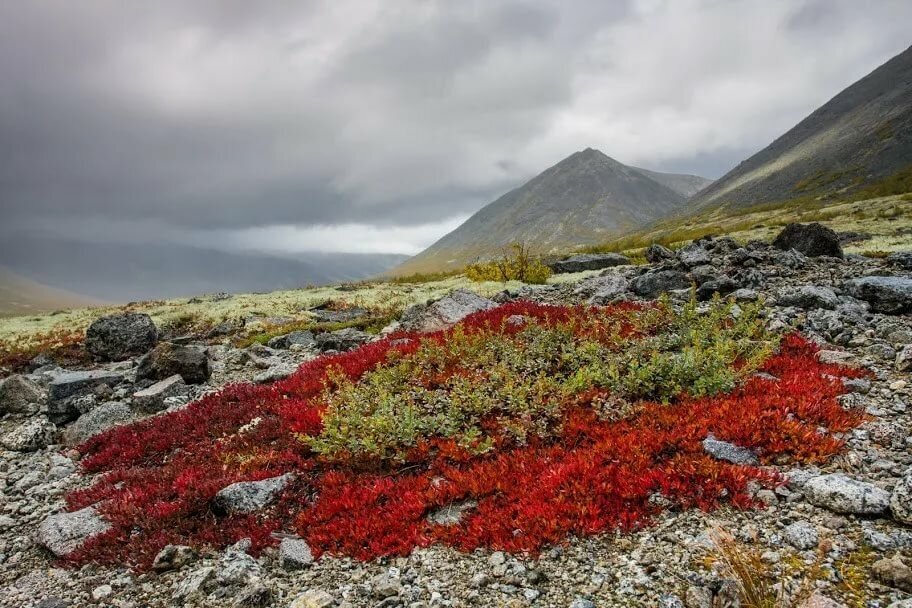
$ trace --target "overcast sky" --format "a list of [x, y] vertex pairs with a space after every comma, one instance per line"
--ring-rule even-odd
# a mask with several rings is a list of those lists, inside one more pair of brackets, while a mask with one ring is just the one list
[[0, 232], [47, 231], [84, 239], [197, 243], [229, 249], [416, 253], [483, 205], [576, 150], [592, 146], [629, 165], [717, 177], [765, 145], [829, 98], [911, 44], [912, 3], [907, 0], [651, 0], [571, 2], [417, 1], [119, 0], [6, 0], [0, 10]]

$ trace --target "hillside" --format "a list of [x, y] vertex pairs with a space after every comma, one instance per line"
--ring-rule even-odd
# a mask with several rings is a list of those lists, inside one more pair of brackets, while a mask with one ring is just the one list
[[695, 176], [663, 174], [627, 166], [594, 149], [588, 148], [572, 155], [486, 206], [426, 250], [394, 269], [393, 274], [402, 274], [457, 269], [477, 259], [492, 255], [511, 242], [523, 241], [542, 253], [604, 241], [611, 236], [640, 227], [674, 212], [697, 189], [710, 182]]
[[28, 279], [0, 267], [0, 316], [25, 315], [51, 311], [61, 309], [91, 306], [101, 304], [99, 300], [80, 295], [61, 289], [54, 288]]
[[912, 46], [840, 93], [765, 148], [735, 168], [689, 201], [688, 208], [699, 212], [719, 207], [742, 208], [758, 204], [855, 190], [903, 171], [907, 173], [912, 165]]

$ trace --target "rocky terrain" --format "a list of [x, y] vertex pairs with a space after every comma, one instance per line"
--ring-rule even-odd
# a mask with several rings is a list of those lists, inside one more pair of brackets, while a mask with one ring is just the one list
[[[132, 312], [97, 319], [86, 331], [85, 347], [99, 362], [90, 369], [66, 370], [39, 354], [28, 373], [0, 380], [0, 473], [0, 606], [55, 608], [86, 606], [271, 606], [295, 608], [382, 606], [539, 606], [543, 607], [648, 606], [707, 608], [742, 605], [724, 545], [756, 557], [755, 570], [779, 585], [784, 607], [912, 607], [912, 382], [912, 251], [875, 259], [843, 253], [837, 235], [820, 225], [787, 228], [773, 243], [751, 242], [743, 246], [729, 238], [705, 238], [674, 251], [655, 245], [646, 251], [647, 265], [634, 265], [617, 253], [564, 259], [557, 271], [599, 270], [576, 282], [515, 288], [487, 299], [459, 290], [431, 304], [411, 308], [393, 325], [428, 330], [450, 325], [470, 313], [519, 299], [545, 303], [603, 305], [624, 300], [651, 300], [669, 293], [672, 301], [709, 300], [717, 293], [741, 303], [765, 300], [767, 324], [773, 329], [793, 326], [821, 345], [820, 360], [862, 366], [870, 375], [845, 381], [844, 408], [864, 408], [866, 421], [847, 435], [840, 455], [819, 467], [773, 464], [784, 482], [774, 489], [757, 489], [758, 510], [666, 511], [649, 527], [633, 532], [572, 539], [534, 556], [479, 550], [468, 554], [437, 546], [415, 550], [410, 556], [365, 561], [325, 556], [315, 560], [306, 542], [294, 536], [276, 538], [276, 545], [255, 558], [244, 541], [223, 551], [167, 547], [148, 573], [91, 564], [74, 569], [57, 560], [108, 527], [91, 508], [64, 515], [64, 494], [91, 482], [81, 471], [75, 446], [109, 427], [184, 407], [189, 402], [232, 382], [268, 383], [291, 375], [299, 364], [325, 353], [354, 349], [377, 338], [353, 328], [321, 333], [298, 331], [244, 348], [210, 343], [193, 334], [165, 342], [149, 316]], [[224, 488], [217, 499], [221, 510], [255, 510], [280, 488], [281, 479]], [[703, 448], [715, 458], [750, 465], [756, 456], [742, 447], [707, 438]]]

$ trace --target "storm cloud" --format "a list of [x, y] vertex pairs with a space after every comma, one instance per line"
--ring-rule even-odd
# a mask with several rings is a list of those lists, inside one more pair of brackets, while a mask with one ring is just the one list
[[231, 1], [20, 0], [0, 4], [0, 235], [25, 231], [66, 234], [69, 239], [175, 242], [237, 250], [415, 253], [489, 201], [576, 150], [591, 146], [632, 165], [717, 177], [907, 45], [912, 3], [900, 0], [861, 4], [852, 0], [537, 2]]

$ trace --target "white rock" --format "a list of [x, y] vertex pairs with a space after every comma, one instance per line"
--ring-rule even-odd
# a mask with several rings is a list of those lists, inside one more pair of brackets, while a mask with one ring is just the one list
[[41, 524], [38, 531], [38, 542], [59, 557], [66, 555], [82, 546], [89, 538], [105, 532], [112, 527], [91, 507], [87, 507], [78, 511], [60, 513], [49, 516]]
[[804, 485], [803, 490], [809, 502], [817, 506], [825, 508], [838, 513], [865, 515], [883, 515], [889, 510], [890, 494], [884, 490], [872, 484], [856, 480], [840, 474], [829, 474], [812, 478]]

